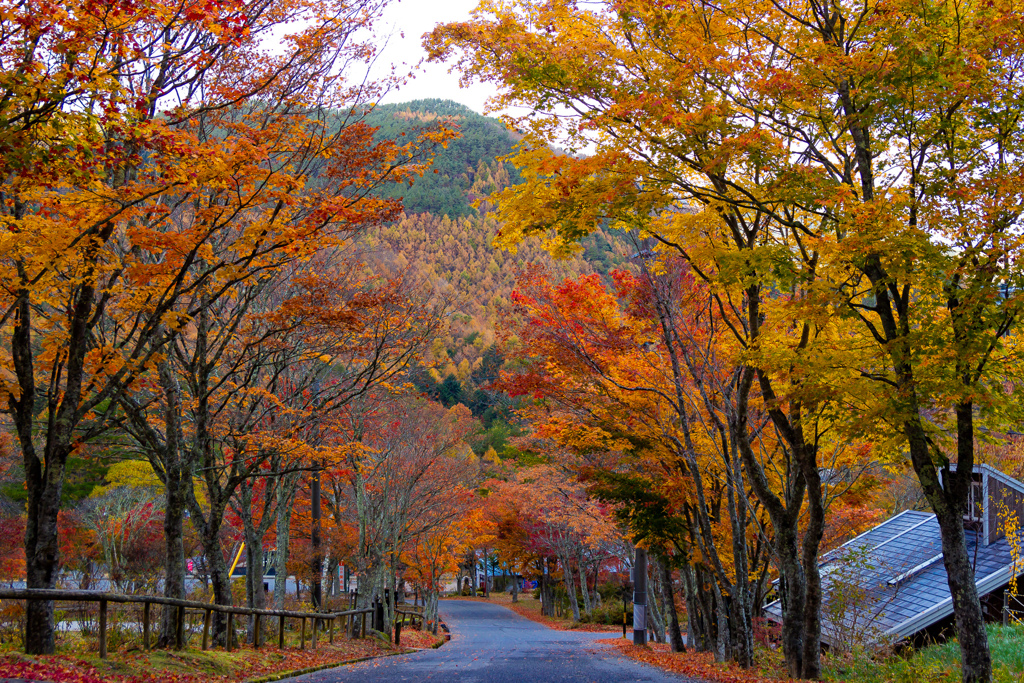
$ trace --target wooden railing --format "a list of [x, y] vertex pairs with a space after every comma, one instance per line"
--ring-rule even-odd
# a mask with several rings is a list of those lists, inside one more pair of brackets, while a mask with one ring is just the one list
[[[396, 622], [404, 623], [407, 616], [411, 626], [416, 627], [416, 621], [419, 620], [420, 629], [424, 627], [424, 610], [422, 607], [417, 609], [417, 608], [408, 609], [396, 606]], [[401, 620], [397, 619], [399, 615], [403, 618]]]
[[[311, 648], [316, 649], [318, 641], [318, 626], [325, 621], [329, 635], [329, 642], [333, 643], [335, 622], [340, 619], [343, 631], [351, 638], [365, 636], [367, 618], [373, 611], [372, 607], [334, 612], [304, 612], [285, 610], [271, 610], [229, 606], [157, 596], [139, 596], [78, 590], [36, 589], [0, 589], [0, 600], [49, 601], [99, 603], [99, 656], [104, 659], [107, 654], [107, 612], [109, 603], [130, 603], [143, 605], [142, 629], [143, 649], [150, 650], [151, 605], [156, 604], [177, 608], [175, 615], [175, 645], [178, 650], [184, 647], [184, 628], [186, 611], [203, 614], [202, 651], [209, 648], [209, 636], [212, 612], [227, 614], [227, 631], [224, 648], [229, 651], [233, 648], [234, 616], [254, 616], [253, 646], [258, 649], [262, 643], [261, 619], [266, 618], [278, 618], [278, 647], [284, 648], [285, 619], [301, 619], [300, 638], [300, 649], [305, 649], [307, 619], [311, 622]], [[398, 610], [408, 614], [416, 612]]]
[[1018, 595], [1011, 595], [1009, 587], [1004, 592], [1004, 597], [1002, 614], [1003, 626], [1014, 624], [1019, 625], [1024, 625], [1024, 596]]
[[404, 609], [396, 607], [394, 641], [397, 647], [401, 645], [401, 632], [407, 616], [411, 626], [415, 627], [417, 618], [419, 619], [421, 631], [425, 626], [425, 608]]

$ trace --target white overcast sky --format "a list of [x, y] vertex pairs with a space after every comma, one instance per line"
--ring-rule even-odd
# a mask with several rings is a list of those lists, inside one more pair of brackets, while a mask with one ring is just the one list
[[[385, 35], [391, 33], [391, 37], [379, 56], [375, 71], [386, 74], [394, 63], [399, 73], [404, 73], [426, 56], [421, 44], [421, 36], [433, 29], [436, 24], [468, 19], [470, 12], [477, 4], [477, 0], [400, 0], [389, 5], [385, 11], [384, 20], [378, 26], [378, 32]], [[485, 100], [496, 91], [488, 84], [476, 83], [465, 89], [459, 87], [459, 77], [457, 73], [448, 73], [449, 66], [442, 64], [427, 64], [408, 83], [399, 90], [392, 91], [384, 98], [384, 102], [395, 103], [426, 98], [438, 98], [454, 100], [467, 106], [479, 113], [483, 112]]]

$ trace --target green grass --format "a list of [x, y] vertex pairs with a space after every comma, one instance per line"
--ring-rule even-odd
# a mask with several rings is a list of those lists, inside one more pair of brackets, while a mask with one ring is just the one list
[[[859, 683], [958, 683], [960, 679], [960, 648], [956, 639], [946, 643], [935, 645], [884, 660], [873, 659], [864, 652], [840, 659], [827, 658], [823, 667], [823, 677], [828, 681], [855, 681]], [[995, 683], [1019, 683], [1024, 677], [1024, 627], [991, 625], [987, 628], [993, 663]]]

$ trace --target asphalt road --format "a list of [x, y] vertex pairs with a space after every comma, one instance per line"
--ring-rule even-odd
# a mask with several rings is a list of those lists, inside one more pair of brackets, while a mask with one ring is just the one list
[[595, 640], [615, 637], [614, 633], [596, 633], [556, 631], [522, 617], [500, 606], [479, 602], [446, 600], [441, 603], [442, 617], [452, 631], [451, 641], [439, 649], [420, 651], [409, 655], [386, 657], [288, 679], [286, 683], [346, 683], [406, 681], [424, 681], [467, 683], [527, 683], [540, 682], [579, 683], [617, 683], [632, 682], [655, 683], [698, 683], [692, 679], [671, 675], [621, 656], [611, 646], [596, 644]]

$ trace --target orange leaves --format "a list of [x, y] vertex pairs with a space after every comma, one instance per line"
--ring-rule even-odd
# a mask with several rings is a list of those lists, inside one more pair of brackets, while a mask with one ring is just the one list
[[[564, 555], [569, 547], [595, 550], [619, 538], [620, 534], [608, 509], [589, 496], [584, 485], [566, 474], [561, 468], [545, 465], [520, 468], [508, 482], [494, 482], [495, 495], [513, 510], [515, 516], [528, 530], [529, 539], [524, 550], [543, 554], [557, 552]], [[505, 529], [506, 540], [512, 540], [509, 533], [513, 529]]]
[[669, 651], [669, 646], [665, 644], [652, 643], [644, 647], [636, 647], [629, 641], [618, 637], [596, 641], [603, 644], [613, 645], [625, 656], [668, 671], [701, 680], [717, 683], [765, 683], [782, 680], [773, 675], [767, 676], [755, 669], [743, 669], [734, 664], [716, 663], [712, 653], [702, 652], [674, 653]]

